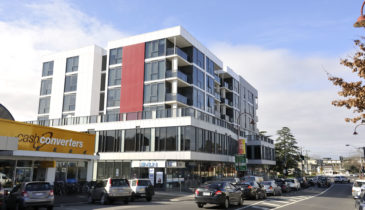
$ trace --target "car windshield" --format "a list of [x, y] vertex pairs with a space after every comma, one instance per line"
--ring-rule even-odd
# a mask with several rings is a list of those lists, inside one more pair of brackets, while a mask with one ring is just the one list
[[226, 183], [222, 182], [206, 182], [208, 183], [203, 183], [205, 184], [201, 185], [201, 188], [218, 189], [222, 189], [224, 188], [224, 184]]
[[356, 181], [353, 186], [356, 187], [361, 187], [364, 183], [365, 182], [360, 182]]
[[138, 180], [138, 186], [146, 186], [150, 185], [150, 181], [148, 180]]
[[124, 186], [128, 186], [128, 184], [127, 180], [123, 179], [112, 179], [111, 182], [111, 186], [115, 187]]
[[51, 190], [51, 187], [49, 183], [29, 183], [28, 185], [27, 183], [25, 190], [28, 191], [40, 191]]
[[288, 179], [290, 180], [286, 180], [287, 182], [294, 183], [294, 180]]

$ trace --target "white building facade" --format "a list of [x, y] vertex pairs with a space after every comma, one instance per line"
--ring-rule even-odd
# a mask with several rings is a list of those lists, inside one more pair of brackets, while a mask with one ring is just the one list
[[257, 90], [239, 75], [233, 71], [182, 27], [179, 26], [109, 42], [106, 51], [96, 45], [44, 57], [37, 123], [65, 129], [96, 134], [95, 145], [95, 153], [100, 160], [94, 161], [93, 179], [100, 179], [110, 177], [135, 177], [150, 178], [156, 187], [171, 188], [177, 187], [179, 182], [188, 188], [210, 179], [235, 176], [236, 173], [234, 163], [238, 147], [237, 138], [245, 139], [252, 154], [247, 162], [253, 166], [248, 173], [254, 174], [255, 168], [275, 164], [274, 146], [272, 141], [259, 141], [257, 125]]

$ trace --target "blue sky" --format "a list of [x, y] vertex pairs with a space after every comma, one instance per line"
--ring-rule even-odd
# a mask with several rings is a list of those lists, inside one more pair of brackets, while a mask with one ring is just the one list
[[347, 58], [355, 49], [352, 41], [364, 35], [364, 29], [353, 28], [353, 24], [360, 14], [361, 0], [346, 1], [342, 0], [309, 0], [305, 1], [285, 0], [258, 0], [254, 1], [242, 0], [187, 0], [183, 1], [171, 0], [140, 0], [118, 1], [107, 0], [99, 1], [82, 0], [74, 1], [14, 1], [0, 1], [0, 58], [0, 102], [12, 112], [16, 119], [22, 121], [36, 119], [41, 71], [41, 57], [48, 54], [95, 44], [106, 46], [107, 41], [118, 39], [131, 35], [140, 34], [173, 26], [181, 25], [215, 54], [258, 89], [259, 94], [258, 125], [259, 129], [268, 131], [275, 138], [275, 132], [284, 126], [291, 128], [300, 145], [310, 150], [310, 154], [336, 158], [340, 155], [356, 155], [356, 151], [346, 148], [344, 144], [365, 145], [365, 130], [360, 130], [358, 136], [352, 136], [354, 124], [345, 123], [344, 118], [352, 116], [352, 111], [333, 107], [330, 102], [337, 97], [337, 89], [327, 79], [325, 71], [347, 78], [355, 79], [339, 62], [340, 58]]

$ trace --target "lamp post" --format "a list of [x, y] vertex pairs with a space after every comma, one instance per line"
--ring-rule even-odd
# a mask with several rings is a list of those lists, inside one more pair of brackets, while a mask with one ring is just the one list
[[[237, 140], [238, 144], [240, 144], [239, 139], [240, 141], [240, 132], [241, 122], [240, 117], [243, 115], [248, 115], [252, 118], [250, 124], [255, 125], [255, 122], [253, 116], [249, 113], [245, 112], [241, 112], [237, 117], [236, 121], [238, 126], [237, 127]], [[240, 165], [241, 163], [242, 165], [242, 159], [248, 160], [247, 159], [245, 155], [246, 154], [237, 154], [235, 158], [236, 159], [237, 169], [237, 176], [239, 175]], [[246, 162], [246, 166], [247, 167], [247, 164]], [[242, 145], [245, 146], [247, 145]], [[248, 169], [246, 168], [246, 170]], [[245, 150], [246, 152], [246, 149]]]
[[363, 9], [365, 4], [365, 1], [364, 1], [361, 8], [361, 14], [360, 16], [354, 24], [354, 27], [365, 27], [365, 17], [363, 13]]

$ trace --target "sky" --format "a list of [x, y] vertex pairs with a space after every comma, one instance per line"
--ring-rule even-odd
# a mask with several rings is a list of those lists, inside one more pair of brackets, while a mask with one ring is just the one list
[[290, 128], [299, 145], [312, 156], [337, 158], [341, 156], [358, 155], [357, 150], [344, 144], [350, 144], [356, 147], [365, 146], [365, 126], [359, 126], [357, 136], [352, 135], [355, 124], [345, 122], [344, 118], [354, 116], [351, 110], [332, 106], [331, 101], [339, 98], [337, 94], [339, 90], [328, 81], [326, 72], [350, 80], [357, 80], [349, 70], [340, 64], [340, 60], [351, 56], [356, 49], [352, 41], [364, 35], [364, 29], [353, 28], [353, 24], [360, 15], [362, 0], [345, 1], [341, 0], [309, 0], [305, 1], [281, 0], [272, 1], [264, 0], [249, 1], [239, 0], [137, 0], [129, 1], [117, 0], [40, 1], [0, 0], [0, 103], [7, 107], [18, 121], [36, 120], [42, 66], [41, 59], [45, 55], [95, 44], [105, 47], [108, 41], [174, 26], [181, 25], [224, 62], [243, 77], [258, 90], [258, 128], [262, 131], [267, 131], [273, 139], [277, 138], [276, 131], [285, 126]]

